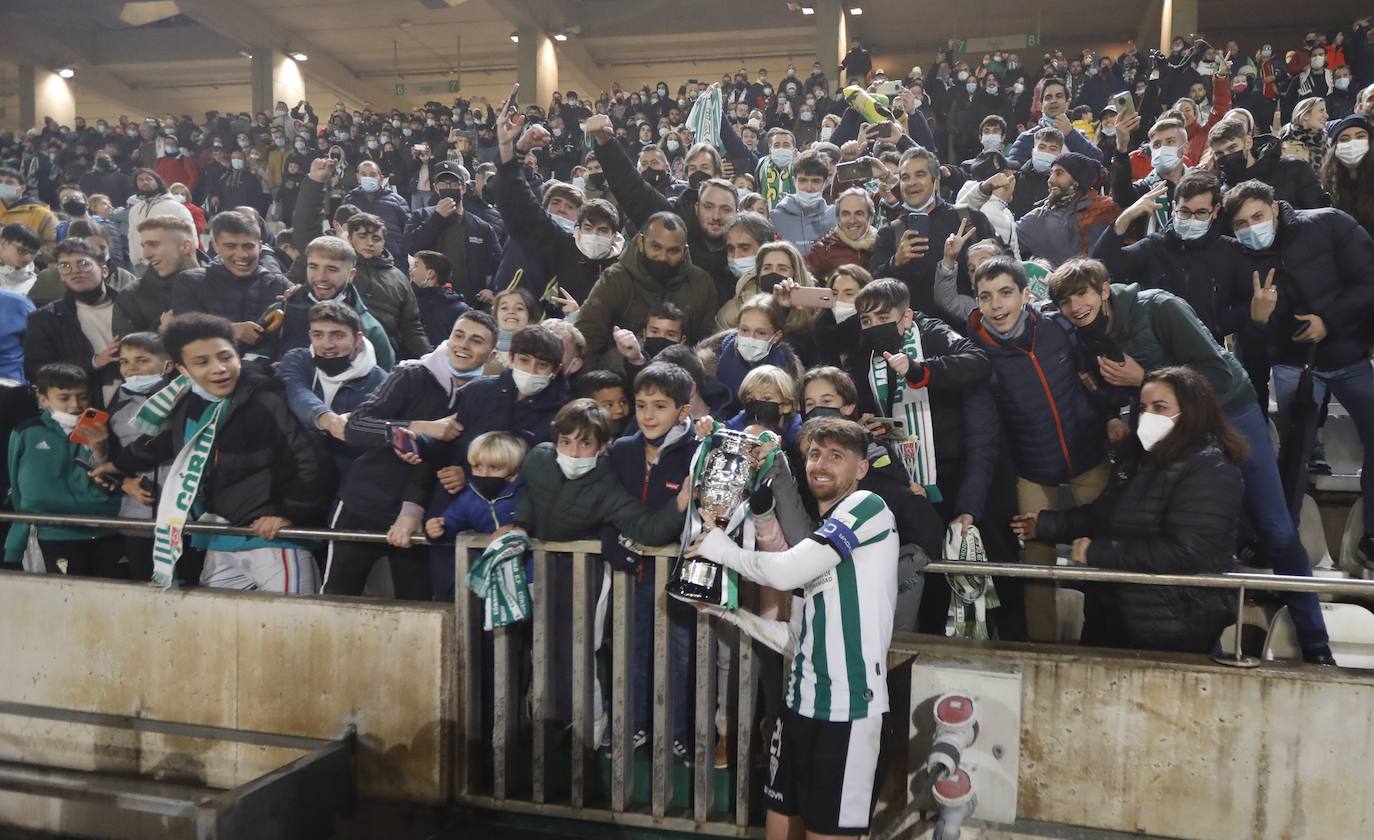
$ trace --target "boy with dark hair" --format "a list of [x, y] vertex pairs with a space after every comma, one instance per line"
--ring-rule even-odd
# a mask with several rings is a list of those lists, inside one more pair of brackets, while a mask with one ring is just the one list
[[594, 370], [583, 374], [577, 381], [574, 391], [577, 397], [592, 399], [605, 411], [612, 425], [613, 437], [617, 438], [625, 432], [630, 418], [630, 401], [628, 397], [625, 381], [619, 374], [608, 370]]
[[339, 300], [331, 299], [314, 304], [308, 311], [308, 346], [289, 350], [282, 358], [277, 374], [285, 385], [289, 408], [305, 428], [320, 432], [337, 470], [342, 484], [359, 452], [345, 444], [348, 414], [367, 399], [381, 384], [387, 375], [377, 361], [373, 343], [365, 336], [361, 320], [355, 311]]
[[[981, 264], [974, 275], [977, 309], [969, 316], [968, 329], [971, 339], [986, 352], [993, 366], [992, 390], [1016, 467], [1017, 510], [1027, 513], [1056, 508], [1063, 488], [1067, 488], [1077, 504], [1089, 504], [1104, 490], [1109, 474], [1106, 449], [1107, 410], [1092, 398], [1080, 379], [1097, 368], [1073, 335], [1073, 327], [1059, 312], [1046, 311], [1029, 297], [1027, 276], [1021, 263], [1008, 257], [994, 257]], [[1055, 586], [1028, 582], [1024, 587], [1027, 632], [1032, 641], [1053, 642], [1059, 637]], [[1057, 561], [1052, 546], [1026, 542], [1025, 562], [1051, 566]]]
[[387, 228], [381, 218], [370, 213], [359, 213], [349, 219], [346, 226], [348, 243], [356, 252], [356, 274], [353, 281], [360, 296], [392, 339], [398, 358], [418, 358], [433, 350], [433, 344], [426, 335], [414, 289], [405, 273], [394, 262], [395, 257], [405, 260], [404, 254], [394, 255], [387, 252], [387, 241], [400, 237], [389, 237]]
[[[650, 363], [634, 379], [634, 410], [638, 430], [615, 441], [609, 449], [609, 465], [623, 488], [644, 503], [655, 507], [667, 505], [689, 481], [690, 465], [697, 443], [691, 429], [691, 400], [694, 388], [691, 377], [679, 366], [662, 361]], [[653, 667], [653, 631], [656, 584], [654, 562], [623, 545], [616, 530], [608, 526], [601, 528], [602, 556], [613, 568], [635, 574], [633, 658], [631, 667], [635, 747], [646, 742], [652, 719], [650, 697]], [[680, 689], [688, 685], [694, 653], [694, 613], [685, 603], [669, 598], [671, 684]], [[678, 697], [672, 707], [673, 754], [690, 762], [692, 745], [690, 721], [693, 704]]]
[[[8, 441], [8, 461], [12, 509], [19, 512], [109, 517], [119, 515], [120, 501], [87, 474], [90, 468], [106, 459], [108, 432], [84, 430], [88, 444], [70, 439], [81, 414], [90, 406], [87, 375], [79, 366], [63, 363], [52, 363], [39, 368], [34, 379], [41, 415], [17, 427]], [[39, 525], [37, 535], [47, 573], [115, 578], [120, 576], [121, 540], [110, 530], [61, 526]], [[18, 523], [10, 529], [5, 545], [5, 561], [12, 564], [20, 561], [27, 546], [30, 527]]]
[[[590, 399], [576, 399], [559, 408], [550, 428], [555, 439], [537, 444], [525, 459], [520, 472], [527, 489], [516, 510], [514, 526], [536, 540], [563, 541], [588, 538], [606, 523], [626, 538], [642, 545], [657, 546], [674, 541], [680, 531], [686, 504], [686, 493], [679, 492], [673, 504], [660, 504], [655, 510], [626, 491], [604, 456], [611, 441], [610, 421], [598, 405]], [[571, 629], [571, 599], [557, 598], [554, 604], [554, 625], [559, 643], [554, 650], [556, 680], [555, 685], [557, 719], [570, 720], [571, 632], [559, 632]], [[548, 565], [549, 577], [545, 592], [567, 592], [571, 587], [571, 569], [560, 562]], [[602, 579], [600, 599], [609, 597], [609, 577], [602, 560], [593, 560], [592, 580]], [[598, 679], [593, 708], [597, 710], [596, 744], [607, 729]], [[601, 646], [602, 627], [596, 626], [593, 648]]]
[[163, 330], [163, 342], [180, 375], [169, 385], [150, 396], [133, 423], [146, 434], [119, 453], [114, 463], [96, 471], [134, 475], [171, 461], [167, 484], [181, 489], [177, 494], [163, 494], [158, 505], [153, 580], [169, 587], [181, 552], [180, 533], [184, 522], [203, 517], [252, 530], [253, 536], [214, 535], [194, 540], [208, 549], [201, 582], [204, 586], [313, 594], [319, 586], [313, 553], [306, 543], [277, 538], [280, 531], [291, 526], [316, 524], [321, 519], [334, 490], [334, 469], [319, 442], [306, 433], [289, 410], [281, 383], [251, 366], [244, 367], [235, 342], [236, 327], [223, 317], [194, 313], [173, 318]]
[[285, 278], [265, 267], [261, 261], [261, 233], [256, 221], [236, 211], [223, 211], [211, 219], [210, 232], [217, 259], [204, 269], [184, 270], [172, 288], [172, 310], [175, 314], [204, 313], [228, 319], [233, 324], [236, 341], [245, 348], [255, 347], [265, 330], [256, 320], [286, 293], [288, 286]]
[[[425, 505], [429, 503], [435, 474], [432, 466], [394, 449], [394, 435], [398, 429], [428, 449], [457, 438], [463, 428], [454, 415], [458, 395], [480, 376], [484, 365], [493, 357], [498, 327], [488, 314], [472, 310], [459, 317], [447, 339], [417, 364], [399, 366], [347, 419], [344, 442], [362, 451], [342, 488], [330, 526], [342, 530], [386, 530], [388, 545], [341, 541], [331, 544], [323, 587], [325, 594], [360, 595], [375, 561], [389, 557], [396, 597], [411, 600], [430, 600], [431, 584], [426, 553], [411, 546], [411, 537], [422, 530]], [[463, 488], [465, 476], [460, 468], [439, 470], [440, 481], [451, 481], [455, 493]], [[426, 451], [426, 461], [435, 461]]]
[[[946, 523], [964, 528], [983, 521], [993, 489], [992, 480], [997, 458], [998, 420], [994, 401], [986, 385], [992, 370], [985, 352], [941, 321], [914, 313], [906, 285], [895, 279], [880, 279], [864, 287], [854, 301], [862, 329], [860, 346], [849, 351], [849, 372], [858, 387], [860, 412], [895, 420], [890, 427], [871, 420], [867, 428], [890, 438], [913, 481], [922, 486]], [[923, 632], [944, 633], [950, 592], [942, 576], [928, 579], [922, 601], [919, 629]], [[985, 538], [1006, 528], [1010, 516], [982, 529]]]
[[[141, 436], [132, 421], [149, 397], [166, 384], [172, 365], [159, 336], [151, 332], [139, 332], [122, 336], [119, 347], [119, 373], [122, 380], [118, 391], [109, 406], [110, 428], [121, 447], [129, 446]], [[154, 506], [159, 490], [166, 484], [167, 470], [165, 464], [139, 474], [123, 477], [120, 486], [123, 492], [119, 514], [124, 519], [154, 520]], [[153, 534], [146, 531], [130, 531], [123, 534], [123, 549], [129, 564], [129, 579], [145, 581], [152, 579], [152, 567]], [[198, 580], [200, 563], [198, 559], [178, 566], [178, 580], [194, 585]], [[182, 574], [194, 570], [194, 575]]]
[[452, 269], [451, 262], [440, 252], [428, 250], [416, 252], [410, 271], [410, 278], [419, 307], [422, 321], [427, 337], [436, 345], [447, 338], [456, 319], [469, 308], [462, 295], [454, 291], [450, 284]]
[[37, 276], [34, 260], [43, 244], [41, 238], [30, 228], [21, 222], [11, 222], [0, 228], [0, 290], [26, 295], [35, 283]]

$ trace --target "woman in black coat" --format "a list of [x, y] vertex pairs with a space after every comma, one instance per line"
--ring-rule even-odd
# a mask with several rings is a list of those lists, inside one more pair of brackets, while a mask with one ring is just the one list
[[[1231, 568], [1243, 487], [1239, 463], [1246, 455], [1245, 441], [1226, 422], [1205, 378], [1188, 368], [1171, 366], [1146, 375], [1141, 394], [1141, 409], [1136, 439], [1124, 447], [1106, 489], [1093, 504], [1067, 510], [1017, 515], [1011, 525], [1020, 538], [1054, 543], [1073, 542], [1072, 562], [1121, 571], [1169, 574], [1224, 573]], [[1230, 613], [1226, 590], [1136, 585], [1096, 584], [1085, 588], [1085, 621], [1082, 643], [1095, 646], [1205, 653], [1213, 649]]]

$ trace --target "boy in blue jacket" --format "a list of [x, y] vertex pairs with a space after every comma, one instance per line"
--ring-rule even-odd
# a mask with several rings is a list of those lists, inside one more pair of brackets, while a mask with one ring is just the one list
[[[474, 439], [468, 449], [470, 473], [465, 487], [439, 516], [431, 518], [425, 524], [426, 535], [432, 540], [451, 541], [456, 534], [466, 531], [487, 534], [512, 523], [523, 488], [519, 473], [527, 448], [523, 440], [507, 432], [487, 432]], [[455, 592], [454, 566], [451, 552], [445, 551], [431, 554], [431, 577], [436, 600], [452, 602]]]
[[[18, 512], [111, 517], [119, 514], [120, 500], [87, 475], [90, 468], [106, 460], [108, 432], [92, 438], [88, 447], [69, 439], [89, 400], [87, 375], [80, 367], [65, 363], [50, 363], [40, 368], [35, 379], [40, 416], [18, 427], [10, 437], [8, 451], [12, 508]], [[122, 555], [122, 541], [110, 530], [46, 525], [39, 525], [38, 542], [48, 574], [121, 578], [119, 562]], [[4, 547], [7, 563], [18, 562], [26, 548], [30, 527], [13, 526]]]
[[[644, 503], [655, 507], [670, 503], [687, 482], [697, 441], [691, 427], [692, 378], [681, 367], [664, 362], [653, 362], [638, 373], [634, 381], [634, 410], [638, 430], [615, 441], [609, 449], [610, 466], [623, 488]], [[650, 700], [653, 651], [655, 587], [655, 566], [652, 558], [645, 558], [623, 545], [615, 528], [604, 526], [601, 530], [603, 557], [613, 568], [635, 574], [633, 654], [631, 682], [636, 748], [647, 742], [652, 715]], [[695, 612], [686, 604], [671, 597], [668, 601], [670, 636], [670, 683], [680, 689], [690, 683], [695, 649]], [[673, 706], [672, 733], [674, 754], [684, 760], [691, 760], [691, 704], [679, 696]]]

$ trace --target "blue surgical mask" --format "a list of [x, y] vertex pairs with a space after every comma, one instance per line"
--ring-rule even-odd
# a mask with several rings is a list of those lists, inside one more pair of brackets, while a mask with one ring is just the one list
[[935, 203], [937, 195], [933, 192], [930, 197], [918, 207], [904, 202], [902, 206], [907, 212], [916, 213], [924, 213], [928, 211], [931, 206]]
[[1178, 147], [1166, 146], [1161, 146], [1151, 149], [1151, 162], [1154, 169], [1157, 173], [1163, 174], [1174, 171], [1180, 164], [1180, 153]]
[[554, 222], [563, 232], [571, 234], [574, 230], [576, 226], [575, 220], [567, 218], [563, 216], [555, 214], [550, 214], [551, 218]]
[[770, 151], [770, 158], [775, 167], [782, 168], [787, 168], [792, 164], [794, 157], [794, 150], [790, 148], [779, 148]]
[[1116, 130], [1115, 125], [1111, 127], [1103, 127], [1100, 132], [1103, 136], [1110, 137], [1116, 137]]
[[359, 179], [359, 184], [362, 189], [367, 192], [375, 192], [379, 190], [381, 185], [379, 178], [368, 176], [361, 176]]
[[1236, 231], [1236, 236], [1242, 246], [1248, 250], [1256, 251], [1265, 250], [1273, 244], [1276, 233], [1276, 222], [1272, 219], [1262, 223], [1257, 223]]
[[224, 397], [219, 397], [211, 394], [192, 380], [191, 387], [192, 392], [204, 400], [211, 403], [218, 402], [224, 399]]
[[750, 256], [728, 260], [731, 273], [738, 279], [749, 273], [753, 270], [755, 263], [755, 257]]
[[1183, 240], [1191, 241], [1203, 237], [1211, 227], [1211, 221], [1207, 219], [1200, 220], [1183, 218], [1175, 216], [1172, 223], [1174, 231]]
[[16, 186], [5, 184], [0, 184], [0, 202], [8, 204], [18, 199], [21, 195], [21, 189]]
[[1032, 164], [1035, 171], [1042, 173], [1047, 173], [1050, 169], [1053, 162], [1057, 155], [1050, 152], [1035, 150], [1032, 154]]

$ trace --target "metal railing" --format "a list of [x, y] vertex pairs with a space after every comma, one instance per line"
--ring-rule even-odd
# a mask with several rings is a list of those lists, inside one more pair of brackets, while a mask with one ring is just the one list
[[[696, 664], [691, 695], [674, 682], [670, 663], [669, 598], [664, 590], [677, 550], [676, 546], [644, 549], [654, 571], [650, 751], [647, 791], [635, 790], [634, 699], [631, 692], [635, 586], [632, 574], [610, 574], [610, 608], [606, 615], [611, 664], [607, 688], [611, 734], [609, 763], [601, 759], [593, 737], [597, 711], [594, 699], [596, 599], [601, 586], [600, 541], [532, 542], [532, 614], [530, 622], [496, 628], [484, 645], [481, 601], [463, 586], [476, 555], [491, 541], [488, 535], [458, 535], [456, 550], [455, 647], [456, 799], [469, 805], [561, 817], [732, 836], [756, 836], [759, 814], [751, 768], [759, 661], [754, 642], [741, 633], [729, 649], [735, 678], [733, 748], [728, 772], [713, 768], [717, 695], [717, 623], [701, 612], [694, 616]], [[1310, 592], [1374, 600], [1374, 580], [1344, 580], [1260, 574], [1152, 574], [1087, 567], [941, 561], [928, 564], [924, 572], [1058, 581], [1235, 589], [1238, 630], [1247, 591]], [[671, 718], [677, 703], [694, 704], [693, 759], [686, 784], [672, 752]], [[0, 520], [126, 529], [150, 530], [153, 522], [94, 517], [0, 513]], [[566, 633], [571, 635], [571, 721], [558, 721], [553, 651]], [[386, 534], [289, 527], [280, 533], [281, 538], [385, 542]], [[1214, 659], [1226, 665], [1254, 666], [1258, 660], [1243, 656], [1237, 631], [1234, 652]], [[187, 532], [249, 534], [248, 528], [188, 523]], [[554, 612], [556, 599], [571, 600], [571, 626], [555, 626]], [[521, 726], [523, 667], [528, 665], [528, 726]], [[490, 670], [491, 708], [483, 709], [483, 671]], [[599, 784], [599, 775], [609, 766], [608, 785]]]

